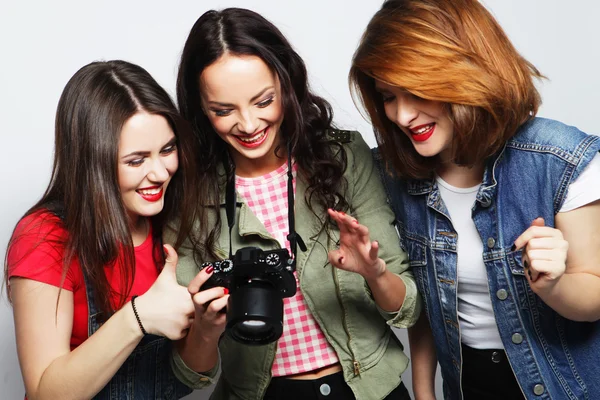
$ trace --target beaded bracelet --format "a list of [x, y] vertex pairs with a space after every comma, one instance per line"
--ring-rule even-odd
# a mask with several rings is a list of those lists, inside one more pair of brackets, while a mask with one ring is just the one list
[[143, 325], [137, 311], [135, 304], [135, 299], [139, 296], [135, 295], [133, 297], [132, 295], [131, 303], [133, 311], [139, 326], [143, 335], [147, 335], [147, 332], [143, 326]]

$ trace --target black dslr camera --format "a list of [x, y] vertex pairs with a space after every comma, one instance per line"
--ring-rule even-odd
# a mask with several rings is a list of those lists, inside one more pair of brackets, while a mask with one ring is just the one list
[[248, 344], [265, 344], [275, 341], [281, 336], [283, 329], [283, 298], [293, 296], [296, 292], [296, 281], [294, 275], [295, 266], [293, 260], [286, 249], [264, 251], [255, 247], [245, 247], [236, 251], [233, 260], [226, 259], [221, 261], [209, 262], [202, 264], [201, 269], [212, 265], [214, 272], [202, 288], [203, 290], [214, 287], [221, 286], [230, 290], [230, 297], [228, 302], [226, 331], [237, 341]]

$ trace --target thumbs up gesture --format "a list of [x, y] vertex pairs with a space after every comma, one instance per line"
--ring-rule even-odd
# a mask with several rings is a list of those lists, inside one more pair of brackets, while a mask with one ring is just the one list
[[516, 249], [523, 249], [523, 254], [522, 259], [526, 277], [533, 291], [539, 294], [544, 292], [548, 293], [556, 284], [560, 278], [565, 272], [568, 247], [568, 242], [564, 239], [561, 230], [546, 226], [543, 218], [537, 218], [532, 223], [530, 227], [526, 230], [515, 240], [514, 245]]
[[141, 322], [148, 333], [163, 336], [173, 340], [182, 339], [186, 334], [194, 314], [194, 304], [186, 287], [179, 285], [176, 278], [176, 271], [178, 256], [171, 245], [163, 245], [164, 249], [167, 255], [165, 264], [162, 271], [155, 282], [147, 292], [137, 298], [135, 303]]

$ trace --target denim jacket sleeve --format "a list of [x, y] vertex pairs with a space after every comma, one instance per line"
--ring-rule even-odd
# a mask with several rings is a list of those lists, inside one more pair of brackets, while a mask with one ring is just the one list
[[[414, 325], [421, 311], [422, 301], [418, 292], [413, 274], [409, 269], [408, 257], [405, 252], [401, 249], [395, 225], [395, 216], [388, 203], [386, 194], [378, 172], [373, 160], [370, 149], [359, 134], [355, 133], [352, 142], [349, 146], [349, 165], [350, 171], [348, 175], [352, 212], [361, 223], [369, 228], [371, 240], [378, 240], [380, 248], [379, 255], [386, 263], [388, 270], [398, 275], [403, 281], [406, 287], [406, 294], [403, 304], [400, 309], [394, 312], [387, 312], [378, 308], [381, 314], [385, 318], [389, 325], [400, 328], [406, 328]], [[365, 281], [365, 288], [368, 295], [372, 298], [371, 292]]]

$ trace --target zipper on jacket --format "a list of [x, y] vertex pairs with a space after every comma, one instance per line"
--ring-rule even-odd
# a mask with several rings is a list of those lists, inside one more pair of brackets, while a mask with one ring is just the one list
[[346, 333], [348, 337], [347, 345], [351, 355], [353, 362], [353, 370], [354, 376], [360, 375], [360, 363], [356, 359], [354, 352], [351, 345], [352, 339], [347, 326], [346, 319], [346, 309], [341, 298], [340, 287], [336, 268], [332, 265], [332, 272], [334, 280], [336, 287], [336, 294], [341, 307], [343, 312], [342, 321], [343, 328]]

